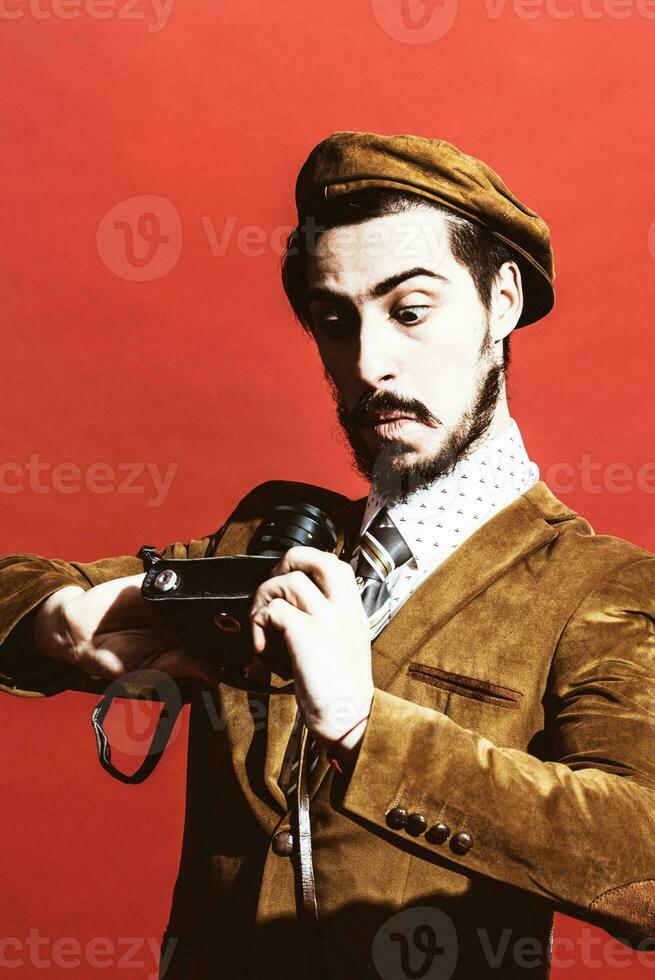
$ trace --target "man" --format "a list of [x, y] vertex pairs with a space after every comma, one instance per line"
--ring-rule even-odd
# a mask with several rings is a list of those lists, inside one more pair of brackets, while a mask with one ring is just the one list
[[[253, 598], [251, 618], [255, 658], [244, 685], [222, 682], [203, 658], [190, 657], [147, 611], [140, 595], [140, 563], [129, 556], [82, 564], [18, 554], [1, 559], [0, 637], [5, 691], [52, 694], [85, 675], [118, 678], [142, 664], [201, 679], [192, 695], [187, 810], [182, 861], [163, 949], [176, 940], [161, 976], [186, 978], [548, 977], [553, 912], [560, 909], [643, 949], [655, 932], [655, 641], [655, 562], [651, 554], [621, 539], [599, 536], [540, 482], [507, 404], [505, 381], [510, 333], [547, 315], [553, 302], [549, 230], [487, 166], [440, 140], [340, 131], [313, 148], [295, 185], [299, 224], [283, 262], [283, 283], [295, 312], [315, 340], [356, 467], [372, 481], [367, 500], [350, 501], [326, 490], [278, 481], [262, 484], [245, 497], [218, 533], [165, 549], [175, 558], [243, 553], [270, 504], [312, 496], [337, 525], [339, 558], [308, 547], [290, 548]], [[292, 683], [267, 668], [268, 644], [281, 633], [293, 665]]]

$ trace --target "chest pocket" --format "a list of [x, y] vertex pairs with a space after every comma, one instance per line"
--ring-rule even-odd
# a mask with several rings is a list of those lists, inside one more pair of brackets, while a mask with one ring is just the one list
[[436, 688], [468, 698], [508, 709], [517, 709], [521, 706], [522, 692], [477, 678], [448, 671], [431, 665], [411, 662], [408, 668], [408, 673], [410, 677]]

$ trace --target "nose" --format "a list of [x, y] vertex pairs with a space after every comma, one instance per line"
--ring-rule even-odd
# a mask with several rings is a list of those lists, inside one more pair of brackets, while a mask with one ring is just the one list
[[361, 316], [359, 335], [354, 367], [355, 377], [363, 386], [377, 388], [381, 382], [387, 381], [396, 377], [397, 371], [394, 355], [394, 349], [392, 331], [386, 328], [384, 321], [374, 316]]

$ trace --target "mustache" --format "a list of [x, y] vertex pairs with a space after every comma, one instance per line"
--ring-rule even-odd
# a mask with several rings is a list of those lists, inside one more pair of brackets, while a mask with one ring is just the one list
[[342, 421], [349, 429], [362, 427], [367, 424], [370, 415], [386, 412], [397, 412], [415, 419], [420, 423], [431, 426], [440, 425], [440, 420], [433, 415], [424, 404], [417, 400], [404, 397], [389, 391], [370, 392], [363, 396], [351, 411], [347, 412], [341, 404], [340, 416]]

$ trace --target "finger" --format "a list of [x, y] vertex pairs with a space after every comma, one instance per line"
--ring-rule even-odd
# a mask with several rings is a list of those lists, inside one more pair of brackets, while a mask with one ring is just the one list
[[221, 669], [210, 662], [191, 656], [182, 648], [173, 648], [162, 653], [156, 653], [146, 657], [130, 668], [116, 654], [109, 650], [100, 650], [93, 666], [93, 676], [118, 680], [128, 680], [132, 683], [142, 683], [147, 686], [154, 673], [160, 672], [174, 678], [199, 678], [212, 687], [221, 681]]
[[127, 669], [126, 665], [118, 655], [109, 650], [104, 649], [96, 651], [94, 656], [80, 659], [78, 666], [93, 677], [100, 677], [104, 679], [115, 679], [126, 673]]
[[259, 609], [274, 598], [280, 597], [305, 612], [310, 614], [317, 615], [325, 611], [326, 597], [312, 580], [303, 572], [296, 570], [283, 575], [279, 575], [265, 581], [259, 586], [253, 598], [253, 603], [251, 609], [251, 616], [256, 614]]
[[152, 650], [156, 654], [182, 645], [183, 641], [179, 634], [163, 620], [161, 626], [158, 622], [154, 628], [147, 625], [137, 628], [126, 628], [116, 631], [96, 631], [91, 638], [97, 649], [107, 648], [119, 653], [132, 663], [136, 663], [148, 655], [148, 650]]
[[336, 600], [343, 599], [347, 594], [347, 572], [342, 568], [346, 563], [339, 560], [335, 554], [324, 552], [305, 546], [294, 546], [284, 554], [275, 569], [276, 573], [285, 574], [295, 570], [303, 571], [312, 578], [323, 594], [330, 600]]
[[198, 678], [210, 686], [216, 686], [221, 680], [222, 671], [218, 665], [190, 655], [183, 650], [172, 650], [165, 653], [153, 661], [150, 668], [160, 670], [172, 677], [179, 678]]
[[253, 618], [251, 622], [251, 629], [252, 643], [256, 654], [262, 654], [266, 648], [266, 634], [263, 626], [261, 625]]
[[145, 629], [125, 630], [114, 633], [95, 635], [92, 643], [86, 643], [81, 646], [76, 661], [78, 665], [88, 673], [99, 674], [104, 677], [119, 677], [127, 672], [151, 666], [157, 658], [172, 651], [184, 650], [179, 636], [173, 632], [167, 633]]
[[256, 652], [261, 654], [264, 650], [266, 645], [266, 629], [273, 629], [285, 635], [294, 626], [304, 625], [308, 615], [282, 598], [277, 597], [259, 609], [256, 615], [252, 620], [252, 627], [253, 643]]
[[118, 642], [111, 643], [112, 636], [109, 643], [94, 650], [92, 654], [88, 652], [79, 662], [79, 666], [88, 672], [93, 671], [93, 675], [108, 678], [118, 678], [136, 671], [150, 669], [158, 657], [162, 655], [161, 646], [154, 654], [144, 657], [141, 649], [137, 660], [134, 650], [122, 642], [123, 638], [119, 638]]

